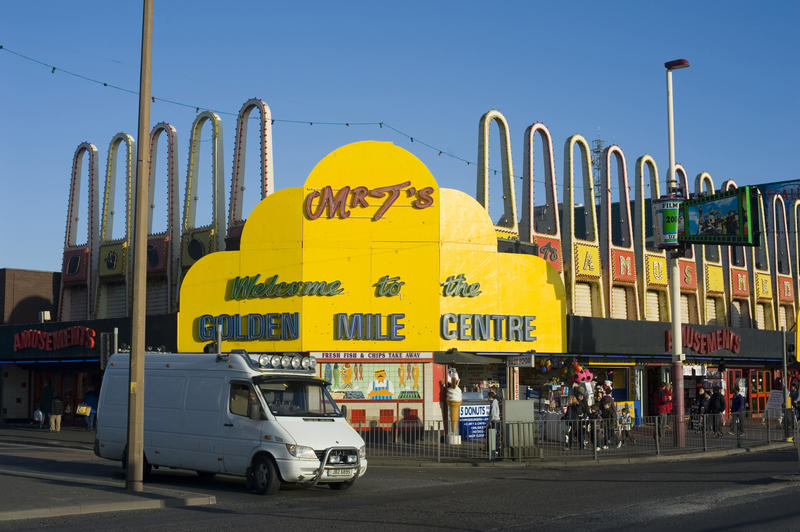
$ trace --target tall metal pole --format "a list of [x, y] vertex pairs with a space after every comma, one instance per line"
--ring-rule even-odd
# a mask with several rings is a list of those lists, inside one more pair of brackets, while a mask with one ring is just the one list
[[[684, 447], [686, 431], [684, 413], [683, 361], [682, 344], [680, 291], [680, 277], [678, 255], [678, 251], [669, 253], [669, 286], [672, 305], [671, 312], [673, 403], [673, 413], [675, 417], [675, 447]], [[667, 194], [675, 194], [679, 188], [675, 175], [675, 157], [674, 134], [672, 72], [674, 68], [688, 67], [688, 61], [681, 60], [665, 63], [666, 75], [669, 163], [667, 185]]]
[[152, 39], [153, 0], [143, 0], [142, 38], [139, 99], [138, 147], [135, 206], [133, 301], [131, 330], [132, 334], [129, 377], [128, 445], [126, 489], [139, 492], [143, 490], [144, 363], [146, 296], [146, 266], [148, 207], [148, 192], [150, 141], [150, 118]]

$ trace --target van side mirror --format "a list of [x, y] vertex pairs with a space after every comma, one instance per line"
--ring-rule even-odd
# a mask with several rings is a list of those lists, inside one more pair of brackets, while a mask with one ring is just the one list
[[342, 405], [341, 407], [340, 405], [340, 409], [342, 417], [346, 419], [347, 417], [347, 407], [346, 405]]

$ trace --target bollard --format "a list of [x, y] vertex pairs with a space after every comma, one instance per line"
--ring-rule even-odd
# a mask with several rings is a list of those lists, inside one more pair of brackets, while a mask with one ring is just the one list
[[442, 428], [441, 422], [437, 422], [437, 436], [436, 440], [437, 444], [437, 463], [441, 463], [441, 440], [442, 436], [441, 431], [441, 426]]
[[656, 454], [660, 456], [660, 451], [659, 430], [659, 418], [657, 415], [655, 418], [655, 433], [654, 433], [656, 449]]
[[705, 414], [701, 414], [702, 416], [702, 432], [703, 448], [704, 452], [708, 451], [707, 436], [707, 429], [706, 425], [707, 421], [707, 415]]

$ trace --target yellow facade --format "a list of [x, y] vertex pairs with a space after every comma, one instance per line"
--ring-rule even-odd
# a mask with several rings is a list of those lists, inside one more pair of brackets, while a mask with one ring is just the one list
[[486, 211], [474, 199], [459, 191], [438, 188], [435, 179], [421, 161], [407, 151], [388, 143], [370, 141], [347, 145], [329, 154], [313, 169], [303, 188], [284, 189], [267, 197], [253, 210], [243, 229], [240, 251], [219, 252], [202, 257], [187, 273], [181, 287], [178, 343], [181, 352], [202, 350], [216, 322], [224, 325], [223, 349], [243, 348], [251, 352], [294, 351], [438, 351], [452, 348], [474, 352], [564, 352], [566, 348], [566, 294], [558, 272], [537, 256], [498, 253], [494, 226]]

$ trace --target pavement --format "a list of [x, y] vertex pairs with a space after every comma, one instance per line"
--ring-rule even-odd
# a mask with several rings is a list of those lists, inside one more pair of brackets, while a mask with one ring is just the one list
[[[146, 484], [142, 493], [125, 490], [124, 481], [110, 478], [51, 474], [0, 467], [0, 482], [15, 486], [0, 497], [0, 521], [40, 518], [132, 510], [142, 510], [182, 506], [211, 505], [217, 503], [214, 496], [156, 487]], [[673, 454], [656, 456], [605, 458], [600, 462], [590, 460], [560, 459], [518, 461], [506, 460], [491, 462], [484, 460], [451, 461], [440, 463], [415, 457], [369, 457], [370, 466], [409, 467], [498, 467], [505, 468], [610, 465], [703, 459], [792, 447], [793, 443], [777, 442], [770, 445], [712, 450], [702, 453]], [[49, 446], [93, 451], [94, 433], [82, 427], [63, 426], [61, 432], [52, 432], [27, 424], [0, 424], [0, 444]]]
[[[211, 505], [216, 503], [215, 497], [191, 492], [153, 487], [145, 484], [142, 492], [127, 491], [124, 480], [82, 475], [50, 474], [20, 469], [0, 468], [0, 482], [14, 488], [5, 490], [0, 500], [0, 521], [42, 518], [135, 510], [147, 510], [169, 507]], [[38, 445], [93, 450], [94, 433], [78, 427], [63, 427], [61, 432], [50, 432], [32, 425], [7, 425], [0, 425], [0, 442], [7, 444]]]

